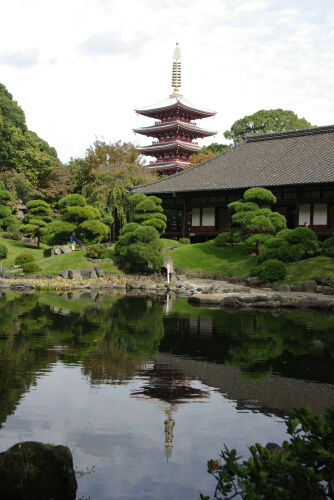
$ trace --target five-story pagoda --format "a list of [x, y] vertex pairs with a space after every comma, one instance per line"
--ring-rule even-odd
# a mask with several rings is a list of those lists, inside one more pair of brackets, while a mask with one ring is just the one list
[[217, 131], [199, 128], [194, 120], [215, 116], [216, 112], [198, 106], [186, 100], [179, 92], [181, 85], [181, 53], [177, 43], [173, 56], [173, 67], [172, 84], [174, 91], [168, 98], [154, 105], [135, 110], [138, 114], [152, 118], [156, 120], [151, 126], [134, 129], [134, 132], [146, 136], [155, 138], [151, 145], [140, 147], [137, 148], [142, 154], [156, 158], [156, 162], [150, 162], [148, 168], [156, 171], [160, 174], [170, 175], [185, 168], [189, 163], [189, 157], [200, 149], [199, 143], [193, 142], [194, 139], [208, 137], [216, 134]]

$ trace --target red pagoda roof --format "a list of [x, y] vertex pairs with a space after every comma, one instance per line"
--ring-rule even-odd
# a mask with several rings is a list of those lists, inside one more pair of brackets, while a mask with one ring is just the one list
[[141, 127], [132, 130], [136, 133], [148, 136], [153, 133], [154, 137], [158, 133], [164, 131], [172, 130], [178, 128], [185, 131], [194, 133], [194, 137], [208, 137], [218, 133], [215, 131], [198, 127], [196, 124], [182, 121], [180, 120], [171, 120], [166, 122], [157, 123], [153, 125], [145, 127]]
[[197, 117], [202, 118], [214, 116], [216, 112], [198, 106], [192, 103], [184, 98], [180, 95], [175, 95], [168, 98], [156, 104], [142, 108], [136, 109], [134, 110], [139, 114], [154, 118], [157, 112], [166, 111], [170, 111], [178, 108], [183, 109], [191, 113]]
[[200, 148], [197, 144], [189, 142], [184, 142], [179, 140], [173, 141], [165, 142], [154, 143], [148, 146], [136, 147], [141, 152], [143, 152], [148, 155], [154, 151], [161, 151], [173, 149], [177, 148], [195, 152], [197, 152]]

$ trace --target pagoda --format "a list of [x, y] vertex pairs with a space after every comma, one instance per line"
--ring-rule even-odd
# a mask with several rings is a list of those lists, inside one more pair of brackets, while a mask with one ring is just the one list
[[173, 93], [166, 99], [156, 104], [143, 108], [135, 109], [136, 113], [155, 119], [155, 123], [150, 126], [133, 129], [133, 132], [156, 139], [150, 145], [136, 148], [144, 155], [153, 157], [157, 160], [150, 163], [147, 168], [157, 171], [159, 174], [170, 175], [182, 170], [190, 164], [189, 157], [200, 149], [198, 143], [193, 141], [197, 138], [202, 138], [214, 135], [218, 132], [198, 127], [194, 120], [215, 116], [216, 112], [198, 106], [188, 101], [180, 94], [179, 90], [181, 86], [181, 52], [177, 42], [173, 57], [173, 66], [172, 81]]

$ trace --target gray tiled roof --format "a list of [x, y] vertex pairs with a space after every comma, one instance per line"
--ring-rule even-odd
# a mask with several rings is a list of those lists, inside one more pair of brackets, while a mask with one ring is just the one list
[[133, 187], [133, 193], [141, 192], [149, 194], [162, 193], [217, 190], [224, 190], [255, 187], [255, 186], [270, 187], [288, 185], [334, 182], [334, 126], [323, 127], [256, 136], [246, 137], [245, 141], [218, 155], [202, 163], [168, 177], [146, 185]]

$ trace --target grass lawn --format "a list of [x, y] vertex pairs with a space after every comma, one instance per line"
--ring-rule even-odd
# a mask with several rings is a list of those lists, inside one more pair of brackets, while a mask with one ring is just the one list
[[235, 246], [222, 249], [218, 248], [212, 240], [204, 243], [198, 243], [190, 245], [180, 245], [177, 249], [167, 252], [166, 255], [170, 255], [175, 266], [184, 268], [189, 271], [202, 271], [215, 274], [241, 276], [249, 276], [250, 270], [256, 266], [256, 257], [243, 254], [241, 246]]
[[[173, 240], [163, 239], [164, 248], [178, 247], [165, 253], [171, 257], [175, 266], [184, 268], [188, 271], [234, 276], [249, 276], [250, 270], [257, 266], [256, 257], [243, 254], [241, 245], [220, 249], [211, 241], [189, 245], [183, 245]], [[7, 267], [14, 264], [16, 256], [22, 253], [30, 253], [35, 256], [35, 261], [39, 266], [42, 274], [52, 274], [57, 275], [62, 271], [69, 269], [80, 270], [95, 264], [87, 260], [85, 252], [81, 251], [77, 244], [77, 249], [73, 252], [46, 258], [43, 257], [43, 249], [50, 248], [42, 244], [40, 251], [35, 246], [16, 241], [1, 238], [0, 232], [0, 243], [8, 247], [8, 258], [3, 261], [3, 266]], [[315, 276], [334, 276], [334, 259], [326, 256], [320, 256], [313, 258], [287, 264], [288, 274], [282, 282], [289, 284], [293, 284], [311, 279]], [[105, 271], [120, 275], [124, 274], [116, 265], [110, 262], [98, 263]], [[112, 259], [114, 255], [112, 246], [108, 251], [107, 257]], [[18, 271], [13, 269], [13, 273]]]
[[[81, 251], [79, 247], [73, 252], [45, 258], [43, 256], [43, 250], [50, 247], [41, 244], [41, 249], [38, 250], [36, 246], [17, 241], [5, 239], [0, 237], [0, 243], [4, 245], [8, 248], [8, 257], [3, 262], [4, 268], [14, 264], [17, 256], [22, 253], [29, 253], [33, 255], [37, 264], [38, 264], [43, 274], [52, 274], [57, 275], [62, 271], [69, 269], [82, 270], [89, 266], [93, 266], [95, 264], [86, 258], [86, 252]], [[110, 262], [102, 262], [98, 264], [106, 271], [120, 275], [124, 274], [122, 271], [118, 270], [116, 265]], [[107, 258], [113, 258], [113, 248], [109, 248]], [[18, 272], [17, 270], [13, 270], [12, 273]]]
[[334, 276], [334, 260], [333, 258], [321, 255], [321, 256], [316, 257], [296, 262], [288, 263], [287, 266], [288, 271], [287, 275], [284, 280], [284, 283], [289, 284], [296, 284], [301, 281], [309, 280], [316, 276], [323, 276], [325, 277]]

